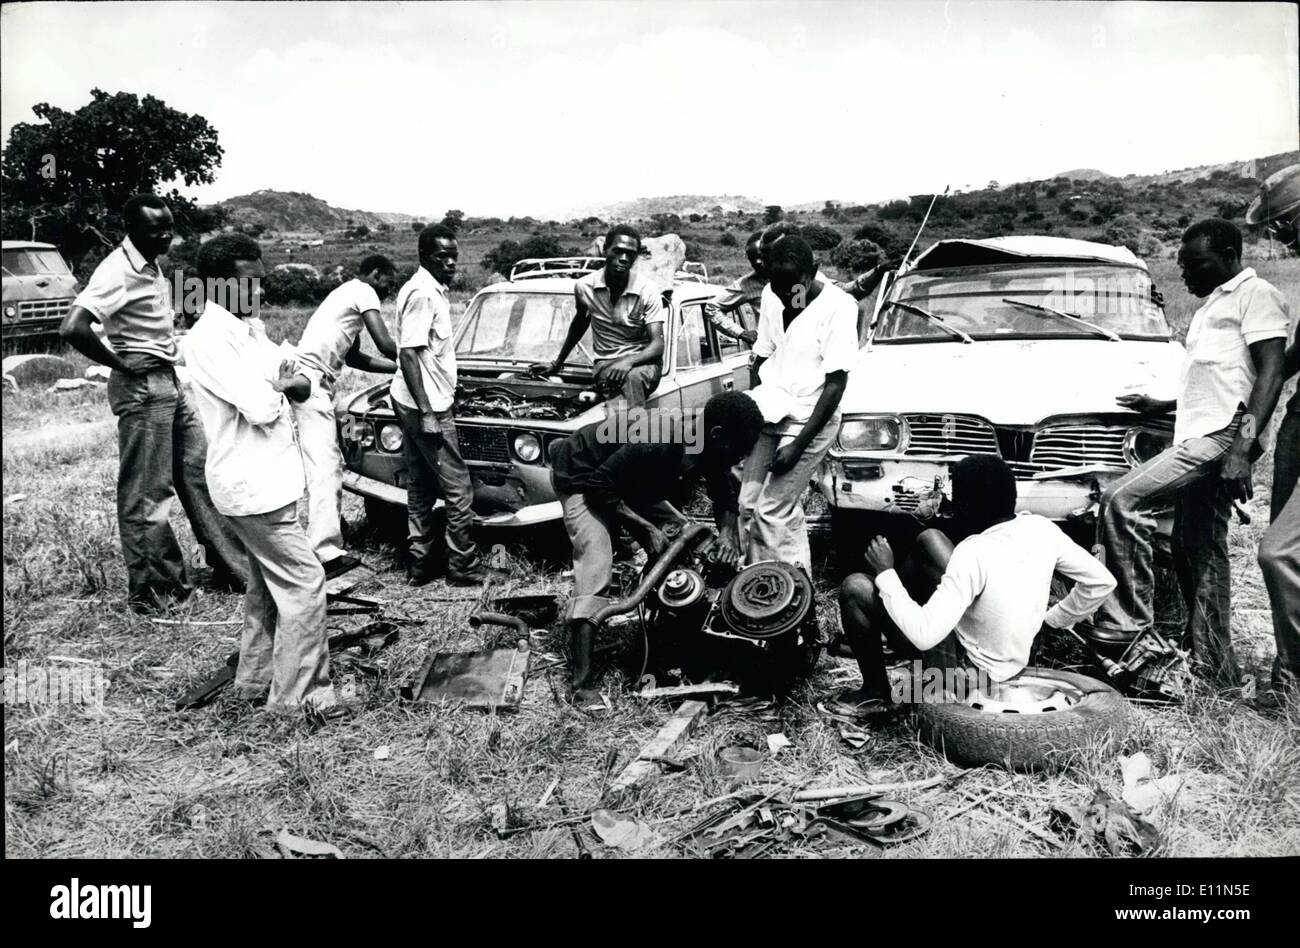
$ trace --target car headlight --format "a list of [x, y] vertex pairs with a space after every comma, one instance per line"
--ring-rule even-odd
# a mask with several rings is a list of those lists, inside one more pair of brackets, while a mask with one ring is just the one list
[[403, 441], [403, 432], [398, 424], [383, 424], [379, 429], [378, 438], [379, 444], [384, 451], [395, 453], [402, 449]]
[[512, 445], [515, 456], [520, 460], [526, 463], [536, 462], [542, 455], [541, 444], [539, 437], [532, 433], [517, 433], [513, 438]]
[[4, 307], [4, 315], [9, 318], [15, 317], [17, 313], [16, 307], [12, 305]]
[[1147, 462], [1169, 447], [1172, 442], [1172, 432], [1156, 428], [1134, 427], [1127, 432], [1123, 444], [1123, 454], [1130, 465], [1137, 466]]
[[840, 448], [850, 451], [865, 451], [880, 452], [897, 450], [903, 438], [903, 425], [901, 419], [896, 416], [875, 416], [848, 420], [842, 423], [838, 437]]

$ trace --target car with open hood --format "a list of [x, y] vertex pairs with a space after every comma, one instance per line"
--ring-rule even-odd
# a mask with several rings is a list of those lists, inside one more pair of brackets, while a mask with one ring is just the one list
[[830, 506], [837, 545], [892, 528], [941, 523], [945, 513], [951, 465], [968, 454], [1000, 455], [1016, 474], [1019, 507], [1076, 528], [1076, 537], [1091, 531], [1101, 493], [1113, 481], [1165, 448], [1171, 441], [1172, 417], [1151, 418], [1120, 408], [1115, 398], [1130, 392], [1173, 398], [1184, 354], [1163, 314], [1161, 297], [1144, 262], [1125, 248], [1066, 238], [1021, 236], [939, 241], [884, 281], [862, 335], [864, 345], [843, 397], [841, 429], [817, 474], [817, 485]]
[[[570, 355], [557, 377], [539, 378], [529, 375], [529, 366], [553, 358], [562, 344], [575, 311], [574, 283], [605, 264], [602, 257], [526, 260], [515, 266], [508, 280], [485, 287], [473, 297], [454, 333], [459, 378], [453, 409], [460, 449], [473, 480], [475, 521], [481, 526], [521, 527], [561, 520], [562, 514], [550, 481], [549, 445], [585, 426], [605, 419], [624, 399], [607, 400], [595, 384], [590, 329]], [[748, 346], [717, 332], [705, 317], [705, 304], [721, 295], [722, 287], [708, 283], [698, 265], [679, 269], [665, 298], [663, 377], [646, 406], [660, 420], [698, 415], [712, 394], [749, 387]], [[369, 521], [381, 524], [405, 516], [407, 474], [402, 449], [403, 433], [391, 405], [388, 380], [342, 399], [335, 407], [344, 462], [344, 488], [363, 497]]]

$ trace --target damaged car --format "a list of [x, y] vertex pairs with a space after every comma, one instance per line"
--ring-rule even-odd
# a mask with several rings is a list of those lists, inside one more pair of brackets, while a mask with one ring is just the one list
[[1171, 442], [1172, 420], [1138, 415], [1115, 404], [1118, 395], [1140, 392], [1172, 398], [1184, 353], [1165, 318], [1160, 295], [1144, 262], [1125, 248], [1072, 239], [1026, 236], [939, 241], [884, 282], [863, 335], [865, 344], [843, 397], [841, 431], [818, 472], [817, 484], [831, 509], [837, 549], [860, 550], [864, 537], [939, 524], [944, 516], [951, 464], [969, 454], [1001, 456], [1017, 475], [1019, 507], [1058, 521], [1077, 537], [1091, 537], [1100, 496], [1115, 479], [1162, 451]]
[[[552, 442], [607, 417], [611, 404], [595, 383], [590, 328], [556, 377], [540, 378], [528, 374], [532, 364], [552, 358], [560, 348], [575, 312], [574, 283], [605, 264], [603, 258], [564, 258], [521, 262], [508, 280], [485, 287], [475, 295], [454, 333], [459, 380], [453, 409], [460, 449], [473, 481], [476, 524], [491, 527], [523, 527], [561, 521], [562, 513], [551, 484], [548, 450]], [[663, 376], [646, 407], [664, 417], [696, 416], [714, 393], [748, 388], [749, 351], [744, 343], [718, 333], [706, 318], [704, 305], [722, 293], [722, 287], [703, 282], [699, 271], [682, 269], [665, 295], [665, 340]], [[405, 522], [407, 472], [403, 452], [403, 434], [390, 403], [389, 380], [343, 399], [336, 409], [344, 467], [344, 488], [363, 497], [368, 521], [390, 529]]]

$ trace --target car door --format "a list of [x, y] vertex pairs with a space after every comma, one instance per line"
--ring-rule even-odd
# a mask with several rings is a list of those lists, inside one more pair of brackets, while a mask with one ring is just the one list
[[[675, 355], [675, 368], [679, 378], [681, 403], [683, 415], [698, 413], [712, 396], [721, 392], [746, 388], [748, 383], [747, 350], [733, 350], [724, 357], [719, 347], [718, 334], [705, 317], [704, 300], [693, 300], [683, 303], [680, 309], [680, 323], [677, 335], [678, 348]], [[745, 384], [738, 384], [738, 371], [744, 363]]]

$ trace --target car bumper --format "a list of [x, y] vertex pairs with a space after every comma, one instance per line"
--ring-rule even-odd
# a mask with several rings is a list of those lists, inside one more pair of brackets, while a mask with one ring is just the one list
[[[924, 494], [946, 483], [954, 460], [937, 460], [902, 458], [865, 458], [828, 456], [819, 469], [816, 480], [818, 487], [830, 506], [843, 510], [867, 512], [871, 511], [909, 515], [915, 512]], [[1092, 519], [1102, 492], [1116, 479], [1126, 473], [1126, 469], [1094, 467], [1017, 479], [1018, 509], [1030, 511], [1057, 521]]]
[[[485, 515], [475, 514], [475, 525], [486, 527], [519, 528], [555, 522], [562, 519], [562, 510], [559, 501], [523, 506], [516, 511], [506, 511]], [[343, 485], [346, 490], [357, 495], [404, 507], [407, 502], [406, 489], [345, 469], [343, 475]], [[438, 500], [435, 506], [443, 504], [443, 500]]]

